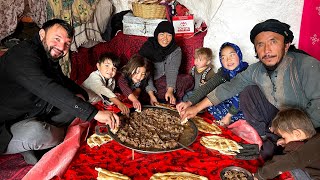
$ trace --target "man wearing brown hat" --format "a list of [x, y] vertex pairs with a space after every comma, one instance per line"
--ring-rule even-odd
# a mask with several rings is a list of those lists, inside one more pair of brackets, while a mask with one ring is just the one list
[[193, 117], [201, 110], [207, 107], [218, 104], [240, 92], [240, 108], [243, 112], [246, 119], [257, 131], [264, 141], [261, 154], [265, 160], [270, 158], [276, 149], [277, 136], [270, 132], [269, 128], [273, 119], [282, 107], [294, 107], [302, 109], [309, 115], [312, 120], [314, 127], [319, 129], [320, 125], [320, 82], [318, 79], [320, 76], [320, 62], [314, 58], [295, 48], [291, 43], [294, 37], [289, 25], [274, 19], [269, 19], [254, 26], [250, 34], [250, 40], [254, 45], [256, 54], [259, 62], [250, 65], [246, 70], [239, 74], [229, 82], [222, 84], [208, 94], [206, 98], [199, 103], [180, 112], [182, 118], [189, 118]]

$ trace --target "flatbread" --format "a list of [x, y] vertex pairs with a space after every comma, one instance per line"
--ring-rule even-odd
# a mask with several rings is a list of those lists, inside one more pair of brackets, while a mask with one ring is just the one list
[[181, 121], [181, 125], [183, 125], [187, 123], [189, 121], [187, 120], [189, 119], [185, 118]]
[[187, 172], [166, 172], [164, 173], [157, 173], [150, 177], [150, 180], [208, 180], [208, 178], [203, 176], [198, 175]]
[[157, 107], [160, 107], [168, 109], [175, 111], [177, 111], [176, 107], [174, 106], [176, 105], [161, 103], [155, 103], [153, 104]]
[[89, 148], [93, 148], [95, 145], [96, 147], [96, 145], [93, 140], [92, 138], [88, 138], [87, 140], [87, 144], [91, 147]]
[[200, 138], [200, 143], [207, 148], [219, 151], [221, 154], [230, 155], [236, 155], [236, 152], [239, 153], [241, 148], [242, 149], [244, 148], [238, 144], [238, 143], [234, 141], [223, 137], [213, 135], [211, 136], [204, 136]]
[[111, 131], [114, 135], [115, 134], [118, 132], [119, 128], [120, 127], [116, 127], [113, 129], [111, 129]]
[[196, 116], [193, 118], [192, 119], [196, 125], [199, 131], [212, 134], [221, 134], [222, 132], [222, 131], [218, 126], [213, 123], [214, 124], [211, 124], [205, 121], [200, 117], [198, 116]]
[[97, 135], [98, 134], [94, 134], [90, 136], [87, 140], [87, 144], [92, 148], [95, 146], [99, 146], [100, 147], [102, 145], [107, 143], [113, 139], [108, 135], [107, 134], [103, 136]]
[[98, 175], [97, 180], [130, 180], [132, 179], [127, 176], [117, 172], [109, 171], [107, 170], [102, 168], [96, 167], [95, 170], [98, 171]]

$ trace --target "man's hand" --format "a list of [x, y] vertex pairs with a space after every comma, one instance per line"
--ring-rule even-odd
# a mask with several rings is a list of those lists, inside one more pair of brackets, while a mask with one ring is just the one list
[[182, 102], [176, 105], [176, 108], [179, 113], [181, 113], [181, 111], [183, 111], [192, 105], [193, 104], [189, 101], [185, 102]]
[[192, 106], [190, 107], [189, 107], [186, 109], [180, 112], [180, 116], [182, 120], [187, 119], [188, 119], [192, 118], [196, 116], [200, 110], [199, 111], [197, 106]]
[[173, 94], [174, 90], [172, 87], [168, 87], [168, 88], [165, 94], [165, 100], [171, 104], [176, 104], [176, 98], [174, 96], [174, 92]]
[[97, 111], [99, 112], [95, 115], [94, 120], [95, 118], [98, 122], [103, 123], [107, 125], [110, 125], [108, 126], [112, 129], [116, 129], [114, 128], [119, 127], [120, 121], [118, 116], [114, 113], [110, 111]]
[[181, 111], [180, 114], [181, 119], [183, 119], [184, 121], [185, 118], [189, 119], [195, 117], [197, 114], [198, 113], [202, 110], [210, 106], [212, 106], [212, 103], [208, 100], [210, 99], [206, 98], [204, 99], [200, 102], [193, 106], [189, 107], [186, 109]]

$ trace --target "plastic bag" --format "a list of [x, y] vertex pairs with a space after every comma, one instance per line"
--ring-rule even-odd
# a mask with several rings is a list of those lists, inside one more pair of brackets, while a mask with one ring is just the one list
[[260, 149], [262, 145], [262, 141], [258, 133], [257, 132], [247, 121], [243, 120], [239, 120], [235, 122], [228, 126], [228, 130], [229, 128], [233, 133], [241, 138], [247, 142], [251, 144], [258, 144], [259, 148]]

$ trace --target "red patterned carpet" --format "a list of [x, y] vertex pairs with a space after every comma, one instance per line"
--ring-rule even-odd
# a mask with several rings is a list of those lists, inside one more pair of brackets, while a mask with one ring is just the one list
[[[122, 173], [130, 177], [135, 180], [145, 180], [150, 178], [155, 173], [173, 171], [189, 172], [205, 176], [211, 179], [219, 179], [221, 170], [228, 166], [240, 166], [254, 173], [261, 162], [257, 160], [252, 160], [248, 161], [235, 159], [234, 156], [227, 156], [219, 154], [218, 152], [209, 150], [200, 144], [199, 140], [201, 136], [206, 134], [199, 132], [197, 140], [189, 147], [195, 151], [194, 153], [184, 149], [170, 152], [155, 154], [145, 154], [134, 152], [134, 160], [132, 154], [132, 150], [122, 146], [114, 140], [100, 147], [91, 148], [83, 142], [78, 153], [70, 165], [63, 178], [64, 179], [95, 179], [97, 176], [97, 172], [93, 169], [96, 167], [100, 167], [109, 170]], [[222, 136], [233, 139], [239, 142], [244, 142], [240, 138], [234, 135], [228, 130], [223, 130]], [[93, 133], [93, 129], [90, 130], [91, 134]]]
[[[189, 172], [200, 175], [205, 176], [210, 180], [220, 179], [220, 173], [225, 167], [232, 166], [237, 166], [242, 167], [253, 173], [257, 170], [258, 166], [264, 163], [260, 160], [239, 160], [232, 156], [222, 155], [216, 151], [207, 149], [200, 144], [199, 140], [203, 135], [211, 135], [200, 132], [195, 142], [189, 147], [195, 151], [194, 153], [184, 149], [170, 152], [155, 154], [144, 154], [135, 152], [133, 157], [132, 151], [116, 142], [112, 141], [100, 147], [91, 148], [84, 142], [82, 143], [79, 151], [61, 179], [71, 180], [74, 179], [97, 179], [97, 172], [93, 169], [96, 167], [104, 168], [108, 170], [122, 173], [128, 176], [134, 180], [148, 180], [154, 173], [161, 172], [177, 171], [180, 172]], [[222, 128], [223, 132], [221, 136], [229, 138], [239, 142], [246, 143], [242, 139], [236, 136], [230, 131]], [[276, 180], [288, 180], [292, 179], [289, 173], [284, 173]], [[211, 116], [207, 113], [200, 115], [208, 122], [212, 121]], [[91, 126], [90, 135], [94, 132], [93, 126]]]
[[[228, 156], [222, 155], [215, 151], [208, 150], [199, 143], [199, 138], [205, 134], [200, 132], [195, 142], [189, 147], [196, 152], [191, 152], [183, 149], [171, 152], [156, 154], [144, 154], [135, 152], [133, 158], [131, 150], [113, 141], [99, 147], [90, 148], [85, 142], [82, 142], [80, 147], [74, 158], [64, 174], [60, 177], [56, 177], [53, 179], [64, 179], [68, 180], [79, 179], [84, 180], [97, 178], [97, 172], [93, 169], [96, 167], [101, 167], [113, 171], [119, 172], [127, 175], [134, 180], [148, 180], [152, 174], [159, 172], [176, 171], [181, 171], [190, 172], [208, 177], [211, 180], [219, 179], [220, 172], [225, 167], [233, 165], [243, 167], [251, 172], [255, 172], [257, 168], [262, 162], [257, 160], [252, 160], [248, 161], [235, 159], [233, 156]], [[0, 179], [5, 180], [9, 180], [22, 179], [25, 174], [33, 167], [26, 164], [20, 154], [16, 155], [8, 155], [0, 157], [0, 164], [1, 168], [0, 173]], [[231, 133], [233, 132], [224, 129], [222, 136], [230, 138], [240, 142], [245, 142], [241, 139]], [[291, 179], [290, 175], [286, 173], [281, 175], [278, 180]], [[92, 124], [89, 136], [94, 132], [93, 128], [95, 124]], [[206, 116], [205, 120], [209, 120]]]

